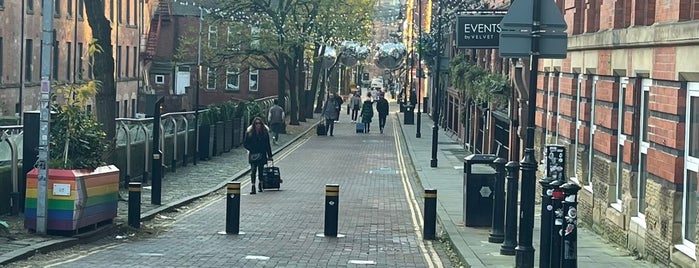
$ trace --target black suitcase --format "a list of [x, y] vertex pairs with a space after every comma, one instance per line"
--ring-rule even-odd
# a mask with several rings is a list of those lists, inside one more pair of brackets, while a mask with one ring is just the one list
[[320, 136], [326, 136], [326, 127], [324, 123], [319, 123], [316, 128], [317, 135]]
[[263, 168], [262, 185], [263, 190], [274, 189], [280, 190], [280, 185], [282, 181], [280, 174], [280, 168], [272, 165], [270, 166], [266, 166]]

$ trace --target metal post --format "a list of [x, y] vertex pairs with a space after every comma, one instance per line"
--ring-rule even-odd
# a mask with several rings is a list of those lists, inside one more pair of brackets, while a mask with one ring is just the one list
[[130, 182], [128, 187], [129, 191], [128, 200], [128, 224], [133, 228], [140, 228], [141, 201], [141, 196], [142, 184], [139, 182]]
[[441, 22], [441, 13], [442, 15], [441, 0], [438, 8], [437, 19], [437, 42], [438, 52], [436, 57], [435, 76], [435, 81], [434, 83], [432, 101], [433, 105], [433, 117], [432, 138], [431, 159], [430, 163], [430, 167], [437, 167], [438, 163], [437, 154], [439, 121], [440, 111], [440, 105], [439, 101], [440, 97], [440, 65], [442, 50], [441, 42], [442, 40], [441, 31], [442, 27]]
[[[54, 41], [53, 16], [48, 14], [53, 14], [54, 6], [54, 1], [50, 0], [43, 0], [42, 21], [41, 71], [40, 94], [40, 122], [38, 154], [38, 160], [36, 164], [38, 170], [36, 232], [39, 234], [47, 234], [47, 203], [48, 195], [47, 191], [48, 181], [48, 161], [50, 148], [49, 144], [50, 122], [50, 109], [49, 105], [51, 92], [51, 86], [50, 82], [52, 46]], [[24, 85], [24, 80], [19, 82]]]
[[514, 161], [509, 161], [506, 165], [507, 172], [508, 174], [506, 178], [507, 182], [505, 224], [505, 228], [504, 241], [500, 250], [500, 254], [505, 255], [515, 255], [515, 248], [517, 244], [517, 221], [518, 209], [517, 204], [518, 200], [518, 183], [519, 175], [518, 168], [519, 170], [518, 162]]
[[[564, 221], [562, 205], [562, 201], [564, 197], [564, 193], [560, 187], [564, 182], [559, 180], [555, 180], [550, 183], [549, 187], [553, 190], [551, 198], [552, 214], [552, 224], [548, 230], [540, 230], [543, 232], [550, 232], [550, 256], [547, 261], [550, 267], [560, 267], [561, 263], [561, 234], [562, 226]], [[545, 260], [540, 260], [541, 265]]]
[[541, 206], [540, 237], [540, 253], [539, 251], [540, 268], [550, 268], [549, 263], [551, 251], [556, 249], [551, 248], [551, 232], [547, 231], [552, 228], [553, 216], [553, 211], [552, 200], [553, 190], [549, 184], [554, 180], [550, 177], [546, 177], [538, 181], [542, 188], [541, 197]]
[[435, 240], [436, 225], [437, 205], [437, 189], [425, 189], [424, 198], [424, 213], [423, 224], [424, 228], [423, 233], [423, 238], [427, 240]]
[[227, 184], [226, 207], [226, 225], [225, 230], [226, 234], [239, 234], [240, 212], [240, 182], [231, 182]]
[[[417, 64], [417, 90], [416, 88], [417, 94], [417, 107], [416, 130], [416, 138], [421, 138], [421, 104], [422, 100], [420, 95], [422, 90], [422, 77], [424, 76], [422, 67], [421, 57], [423, 44], [418, 47]], [[423, 37], [422, 28], [422, 0], [418, 0], [418, 29], [419, 39], [422, 43], [422, 35]]]
[[325, 187], [326, 196], [325, 199], [325, 213], [324, 236], [337, 237], [338, 222], [339, 202], [339, 184], [326, 184]]
[[198, 46], [197, 55], [197, 75], [195, 91], [195, 105], [194, 109], [195, 113], [195, 137], [196, 143], [195, 150], [195, 154], [193, 158], [193, 164], [196, 165], [200, 154], [199, 149], [199, 141], [200, 137], [199, 124], [199, 101], [201, 77], [201, 69], [202, 71], [201, 62], [201, 39], [202, 31], [203, 9], [199, 7], [200, 14], [199, 15], [199, 24], [198, 41], [197, 48]]
[[534, 249], [532, 244], [533, 236], [535, 193], [537, 163], [534, 148], [536, 105], [537, 75], [539, 60], [540, 17], [540, 4], [539, 0], [533, 0], [531, 47], [530, 64], [529, 73], [527, 123], [527, 127], [524, 156], [521, 162], [522, 178], [521, 192], [522, 190], [520, 220], [518, 245], [516, 248], [516, 268], [534, 267]]
[[563, 206], [563, 211], [565, 219], [565, 228], [561, 229], [562, 243], [562, 256], [561, 267], [566, 268], [577, 268], [577, 208], [576, 210], [577, 202], [577, 194], [581, 187], [575, 183], [569, 182], [560, 186], [564, 193]]
[[160, 123], [161, 111], [160, 106], [164, 100], [163, 96], [156, 101], [154, 109], [153, 125], [152, 136], [153, 134], [152, 153], [152, 157], [151, 168], [152, 176], [151, 181], [152, 183], [151, 204], [157, 205], [161, 205], [161, 199], [162, 175], [163, 171], [162, 166], [162, 161], [163, 154], [160, 148]]
[[493, 214], [491, 218], [492, 219], [491, 230], [488, 241], [492, 243], [502, 243], [504, 239], [505, 193], [505, 165], [507, 161], [503, 158], [499, 157], [492, 162], [497, 172], [495, 178], [493, 194], [493, 206], [492, 210]]

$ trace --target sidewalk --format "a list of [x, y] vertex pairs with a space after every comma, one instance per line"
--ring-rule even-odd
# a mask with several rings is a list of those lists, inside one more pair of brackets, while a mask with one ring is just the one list
[[[468, 154], [455, 139], [448, 137], [440, 128], [438, 134], [438, 150], [437, 154], [438, 164], [436, 168], [430, 167], [432, 140], [432, 130], [433, 122], [428, 115], [423, 113], [421, 119], [421, 138], [416, 138], [417, 125], [405, 125], [401, 123], [404, 137], [415, 168], [424, 188], [433, 188], [438, 190], [438, 218], [443, 228], [462, 257], [471, 267], [515, 267], [515, 256], [499, 255], [501, 244], [489, 243], [488, 238], [490, 228], [480, 228], [464, 227], [462, 215], [463, 207], [463, 158]], [[616, 247], [591, 231], [584, 228], [578, 228], [578, 267], [660, 267], [645, 261], [638, 261], [625, 249]], [[540, 224], [538, 217], [540, 208], [536, 207], [533, 239], [535, 251], [535, 266], [538, 267]], [[403, 123], [403, 114], [398, 114], [399, 119]]]

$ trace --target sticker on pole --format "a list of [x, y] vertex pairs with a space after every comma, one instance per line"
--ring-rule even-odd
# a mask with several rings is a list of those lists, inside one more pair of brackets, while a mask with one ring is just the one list
[[482, 197], [489, 197], [491, 195], [492, 191], [489, 186], [482, 186], [482, 187], [479, 192], [480, 193]]

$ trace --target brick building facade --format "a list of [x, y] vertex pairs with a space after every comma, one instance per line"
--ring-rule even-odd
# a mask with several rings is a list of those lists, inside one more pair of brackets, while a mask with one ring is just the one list
[[[540, 161], [544, 144], [561, 144], [567, 147], [567, 177], [583, 187], [579, 195], [579, 214], [582, 225], [595, 231], [614, 242], [660, 264], [699, 268], [697, 242], [697, 195], [699, 176], [699, 62], [692, 57], [699, 49], [699, 14], [696, 1], [674, 0], [664, 1], [612, 0], [556, 0], [568, 24], [568, 55], [566, 59], [541, 59], [538, 75], [535, 148]], [[492, 128], [480, 127], [495, 122], [495, 116], [485, 116], [488, 110], [466, 104], [464, 94], [449, 88], [445, 109], [448, 128], [462, 139], [466, 147], [492, 153], [495, 146]], [[459, 51], [452, 48], [452, 52], [474, 54], [478, 64], [495, 71], [504, 63], [497, 59], [497, 50]], [[527, 81], [527, 73], [521, 80]]]

